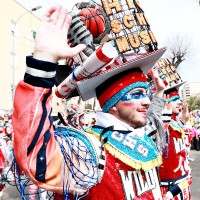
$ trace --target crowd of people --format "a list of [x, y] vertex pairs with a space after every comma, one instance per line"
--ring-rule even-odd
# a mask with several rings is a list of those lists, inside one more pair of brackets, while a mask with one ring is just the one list
[[68, 106], [62, 113], [58, 112], [57, 114], [53, 116], [53, 123], [55, 127], [59, 125], [61, 125], [70, 126], [80, 130], [85, 130], [90, 127], [94, 125], [96, 121], [95, 116], [96, 115], [95, 110], [86, 111], [83, 109], [82, 109], [76, 102], [69, 105]]
[[[12, 111], [2, 111], [0, 115], [0, 200], [3, 198], [4, 191], [8, 185], [13, 186], [14, 186], [17, 178], [17, 173], [14, 167], [13, 166], [14, 157], [13, 156], [13, 144], [14, 134], [12, 122]], [[31, 182], [28, 186], [27, 193], [27, 199], [32, 200], [37, 199], [37, 193], [40, 198], [40, 200], [47, 200], [47, 196], [46, 191], [39, 188]], [[26, 176], [22, 170], [21, 172], [21, 176]], [[19, 187], [19, 184], [15, 186]]]
[[13, 134], [12, 117], [12, 113], [8, 112], [6, 112], [0, 116], [0, 199], [2, 198], [5, 187], [6, 182], [13, 181], [14, 179], [14, 177], [12, 171], [10, 170], [13, 159]]
[[[1, 148], [0, 149], [1, 183], [0, 190], [1, 188], [0, 196], [3, 197], [3, 191], [5, 188], [6, 182], [12, 182], [15, 178], [12, 171], [11, 166], [13, 159], [13, 139], [12, 116], [11, 112], [6, 113], [1, 116], [0, 125], [1, 123], [0, 132], [1, 136], [0, 140], [0, 144]], [[96, 123], [96, 114], [99, 115], [98, 111], [84, 112], [75, 102], [67, 108], [65, 113], [62, 113], [62, 117], [60, 116], [55, 119], [53, 123], [55, 127], [64, 125], [70, 127], [72, 127], [76, 129], [85, 131], [92, 127], [94, 128]], [[194, 159], [190, 157], [190, 149], [199, 151], [199, 147], [197, 143], [199, 140], [200, 133], [199, 131], [200, 129], [199, 112], [197, 111], [189, 114], [189, 119], [185, 124], [183, 128], [184, 132], [185, 132], [184, 139], [188, 161], [194, 161]], [[38, 198], [36, 197], [40, 197], [40, 200], [44, 200], [48, 199], [47, 196], [47, 191], [38, 187], [34, 184], [29, 184], [28, 191], [26, 195], [28, 200], [33, 200]], [[174, 110], [168, 104], [165, 107], [162, 112], [162, 118], [165, 123], [165, 127], [169, 121], [166, 119], [170, 116], [169, 114], [169, 110]], [[167, 176], [167, 179], [171, 179], [169, 175], [166, 171], [167, 165], [163, 163], [163, 168], [165, 176]], [[169, 148], [166, 144], [164, 149], [168, 151], [167, 153], [170, 154]], [[177, 113], [183, 109], [182, 107], [178, 107]], [[164, 183], [164, 190], [167, 194], [166, 188]], [[174, 156], [170, 155], [172, 156], [168, 156], [169, 159]], [[170, 161], [166, 162], [171, 165]], [[163, 151], [165, 155], [167, 151]], [[168, 90], [165, 90], [166, 95]], [[169, 98], [167, 102], [170, 102]], [[166, 109], [168, 113], [166, 115]]]
[[191, 112], [190, 114], [190, 118], [188, 122], [189, 125], [192, 130], [190, 134], [191, 134], [190, 139], [191, 137], [191, 149], [199, 151], [200, 149], [200, 139], [199, 141], [200, 135], [200, 116], [199, 111], [194, 111], [196, 112]]
[[[14, 109], [12, 115], [12, 123], [5, 121], [4, 126], [4, 134], [11, 142], [6, 141], [10, 146], [13, 142], [14, 155], [11, 153], [13, 148], [8, 147], [9, 153], [8, 160], [2, 149], [1, 167], [10, 166], [10, 159], [14, 161], [17, 170], [11, 172], [17, 177], [22, 198], [26, 200], [25, 190], [29, 185], [29, 191], [41, 190], [40, 199], [47, 198], [47, 191], [53, 194], [48, 197], [57, 200], [71, 199], [98, 200], [103, 199], [112, 200], [116, 199], [125, 200], [140, 199], [147, 200], [187, 200], [191, 199], [190, 187], [192, 183], [192, 179], [190, 150], [194, 148], [199, 151], [199, 112], [190, 115], [187, 102], [182, 102], [179, 92], [179, 88], [183, 83], [170, 84], [166, 85], [154, 67], [159, 58], [163, 55], [166, 49], [158, 49], [130, 59], [124, 54], [116, 67], [112, 67], [87, 78], [87, 84], [82, 80], [75, 86], [81, 98], [86, 99], [96, 97], [102, 110], [90, 113], [84, 112], [75, 104], [70, 105], [65, 113], [58, 113], [58, 117], [52, 118], [52, 93], [56, 78], [56, 70], [61, 59], [73, 58], [88, 47], [84, 44], [79, 44], [72, 46], [65, 41], [72, 19], [65, 7], [57, 5], [47, 11], [42, 20], [36, 36], [35, 50], [32, 56], [27, 56], [26, 61], [27, 66], [23, 81], [19, 82], [16, 88], [14, 102]], [[150, 97], [150, 89], [146, 73], [151, 77], [156, 89]], [[23, 174], [32, 182], [31, 186], [19, 178]], [[29, 198], [35, 198], [34, 191]], [[8, 129], [8, 125], [12, 124], [13, 128]]]

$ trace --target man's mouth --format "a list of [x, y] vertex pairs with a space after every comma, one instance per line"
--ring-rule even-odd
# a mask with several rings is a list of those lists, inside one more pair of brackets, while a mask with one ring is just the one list
[[143, 114], [146, 115], [147, 114], [147, 110], [146, 109], [144, 110], [140, 109], [142, 110], [138, 110], [138, 112]]

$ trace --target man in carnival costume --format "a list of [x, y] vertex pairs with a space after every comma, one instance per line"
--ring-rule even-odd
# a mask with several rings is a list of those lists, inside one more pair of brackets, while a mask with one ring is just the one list
[[163, 114], [163, 120], [165, 124], [165, 130], [167, 135], [168, 141], [168, 146], [164, 152], [163, 157], [163, 162], [159, 169], [159, 174], [161, 181], [161, 190], [164, 195], [167, 191], [166, 199], [186, 200], [191, 198], [190, 195], [191, 174], [191, 170], [188, 161], [188, 153], [187, 153], [184, 128], [185, 124], [189, 119], [189, 114], [188, 107], [187, 103], [182, 103], [180, 96], [178, 91], [180, 86], [184, 84], [184, 82], [180, 82], [182, 83], [177, 84], [166, 89], [165, 91], [168, 101], [167, 105], [167, 109], [164, 109]]
[[[67, 45], [66, 36], [71, 21], [66, 8], [59, 6], [51, 8], [44, 16], [42, 20], [41, 25], [37, 33], [35, 49], [33, 57], [26, 57], [27, 69], [23, 80], [17, 86], [15, 95], [13, 119], [14, 131], [14, 152], [17, 163], [20, 169], [24, 171], [34, 184], [43, 189], [52, 191], [56, 193], [54, 199], [90, 199], [95, 200], [100, 199], [115, 200], [113, 199], [128, 200], [137, 199], [160, 200], [162, 199], [156, 167], [161, 164], [161, 157], [157, 148], [153, 141], [148, 135], [151, 131], [145, 132], [144, 126], [147, 124], [146, 129], [155, 131], [154, 116], [161, 117], [161, 112], [165, 105], [165, 101], [162, 97], [164, 90], [164, 86], [158, 77], [154, 76], [155, 82], [157, 86], [157, 91], [150, 105], [150, 101], [147, 95], [148, 86], [146, 77], [140, 68], [149, 70], [163, 54], [165, 50], [164, 48], [137, 58], [85, 80], [80, 81], [76, 86], [82, 98], [88, 98], [96, 94], [103, 111], [97, 114], [97, 123], [88, 133], [77, 130], [70, 127], [58, 127], [55, 131], [50, 116], [51, 112], [52, 94], [52, 88], [55, 83], [55, 74], [59, 59], [75, 56], [85, 48], [85, 45], [81, 45], [71, 48]], [[154, 115], [146, 117], [149, 109]]]

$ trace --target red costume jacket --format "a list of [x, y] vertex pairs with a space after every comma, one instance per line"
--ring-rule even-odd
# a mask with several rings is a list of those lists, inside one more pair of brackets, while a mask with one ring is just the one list
[[[162, 199], [157, 174], [155, 167], [159, 166], [161, 160], [154, 142], [147, 136], [136, 142], [137, 138], [133, 139], [129, 137], [124, 139], [124, 143], [127, 143], [126, 148], [130, 149], [128, 145], [137, 146], [137, 152], [133, 149], [126, 155], [137, 153], [136, 159], [133, 159], [137, 166], [137, 170], [124, 162], [106, 150], [106, 157], [105, 170], [100, 183], [97, 183], [96, 163], [98, 164], [98, 157], [96, 157], [95, 148], [89, 138], [81, 133], [72, 133], [67, 130], [59, 132], [55, 134], [50, 115], [51, 115], [52, 92], [51, 88], [54, 84], [54, 78], [46, 78], [36, 77], [26, 73], [24, 80], [19, 83], [16, 89], [13, 118], [14, 133], [14, 151], [16, 159], [20, 169], [25, 172], [27, 176], [31, 179], [33, 183], [42, 188], [53, 191], [59, 194], [63, 194], [63, 190], [67, 188], [67, 192], [72, 193], [76, 190], [79, 195], [83, 195], [87, 190], [90, 193], [84, 198], [93, 200], [102, 199], [114, 200], [115, 199], [126, 200], [139, 199], [158, 200]], [[40, 61], [31, 58], [27, 58], [28, 72], [33, 68], [49, 70], [54, 71], [57, 66], [56, 64]], [[147, 170], [144, 171], [142, 167], [138, 167], [140, 158], [144, 154], [144, 160], [148, 157], [148, 162], [144, 161], [148, 165]], [[116, 133], [115, 137], [117, 142], [118, 133]], [[81, 180], [81, 185], [76, 183]], [[145, 142], [147, 138], [150, 142]], [[89, 164], [84, 165], [85, 161]]]
[[137, 171], [131, 167], [127, 165], [107, 152], [106, 153], [106, 166], [104, 174], [102, 179], [100, 183], [90, 189], [89, 194], [83, 200], [104, 200], [102, 199], [110, 200], [114, 200], [118, 199], [123, 200], [131, 200], [136, 199], [147, 200], [162, 200], [161, 195], [159, 182], [157, 173], [156, 168], [154, 168], [146, 172], [138, 170]]
[[[191, 172], [187, 158], [186, 146], [185, 143], [184, 136], [185, 134], [183, 129], [179, 122], [177, 122], [176, 118], [172, 113], [172, 119], [169, 124], [168, 127], [166, 125], [168, 137], [168, 146], [167, 150], [163, 155], [162, 160], [163, 158], [163, 162], [162, 164], [159, 168], [159, 175], [161, 182], [162, 190], [164, 194], [168, 191], [173, 191], [171, 192], [175, 194], [186, 193], [183, 195], [185, 200], [190, 198], [190, 193], [189, 186], [190, 182], [189, 178]], [[173, 198], [178, 200], [180, 198], [178, 195], [177, 197]], [[177, 187], [172, 188], [174, 187], [173, 186], [179, 186]], [[183, 191], [187, 190], [187, 192]]]

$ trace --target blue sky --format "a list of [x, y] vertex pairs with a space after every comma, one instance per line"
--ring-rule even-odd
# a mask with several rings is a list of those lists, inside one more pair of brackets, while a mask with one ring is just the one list
[[[180, 66], [178, 70], [183, 80], [191, 82], [194, 81], [200, 81], [200, 33], [199, 29], [200, 23], [200, 8], [198, 5], [198, 0], [140, 0], [141, 4], [150, 23], [151, 29], [156, 37], [160, 48], [169, 44], [169, 41], [175, 40], [177, 36], [184, 38], [190, 43], [190, 47], [191, 51], [190, 55]], [[35, 12], [39, 17], [51, 6], [57, 3], [61, 3], [67, 5], [71, 8], [74, 3], [80, 0], [23, 0], [16, 0], [19, 2], [29, 9], [30, 9], [39, 5], [42, 5], [42, 9]]]

